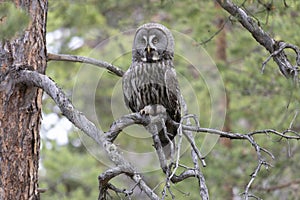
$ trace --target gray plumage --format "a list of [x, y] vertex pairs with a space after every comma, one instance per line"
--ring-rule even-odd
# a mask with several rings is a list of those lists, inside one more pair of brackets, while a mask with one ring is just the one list
[[[165, 107], [167, 113], [173, 121], [180, 122], [180, 91], [173, 63], [174, 51], [174, 40], [170, 31], [163, 25], [155, 23], [149, 23], [143, 25], [137, 29], [133, 43], [132, 54], [132, 64], [123, 76], [122, 82], [123, 86], [124, 99], [127, 106], [134, 112], [140, 112], [146, 106], [150, 106], [161, 105]], [[170, 149], [169, 141], [173, 139], [177, 133], [177, 128], [167, 121], [166, 125], [169, 139], [166, 135], [163, 130], [159, 130], [159, 137], [162, 145], [164, 148], [165, 154], [169, 154]]]

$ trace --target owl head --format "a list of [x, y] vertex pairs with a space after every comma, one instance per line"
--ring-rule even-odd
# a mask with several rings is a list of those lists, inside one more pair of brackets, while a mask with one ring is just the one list
[[173, 59], [174, 49], [174, 39], [169, 29], [162, 25], [157, 23], [148, 23], [143, 25], [138, 28], [135, 34], [133, 45], [132, 52], [133, 61], [150, 62], [156, 62], [168, 59]]

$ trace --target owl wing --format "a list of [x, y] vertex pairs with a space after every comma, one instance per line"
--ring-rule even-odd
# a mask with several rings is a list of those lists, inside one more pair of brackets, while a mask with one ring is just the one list
[[165, 77], [164, 77], [167, 93], [167, 100], [168, 102], [166, 108], [168, 113], [172, 119], [178, 122], [180, 121], [180, 117], [181, 109], [180, 100], [181, 96], [178, 81], [176, 75], [175, 69], [174, 68], [170, 68], [166, 70]]
[[130, 69], [126, 71], [122, 78], [122, 82], [123, 92], [124, 99], [126, 106], [132, 110], [133, 112], [137, 112], [136, 107], [137, 106], [132, 104], [134, 104], [134, 101], [132, 101], [132, 96], [134, 91], [131, 85], [132, 75]]

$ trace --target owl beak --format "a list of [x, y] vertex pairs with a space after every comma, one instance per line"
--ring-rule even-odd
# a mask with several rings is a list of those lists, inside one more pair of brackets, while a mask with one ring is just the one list
[[151, 50], [151, 49], [150, 45], [147, 45], [146, 50], [147, 48], [147, 53], [150, 54]]

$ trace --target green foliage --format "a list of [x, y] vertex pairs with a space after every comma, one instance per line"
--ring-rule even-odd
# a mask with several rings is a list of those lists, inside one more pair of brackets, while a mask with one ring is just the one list
[[15, 37], [26, 28], [29, 22], [29, 17], [26, 13], [25, 11], [20, 8], [16, 8], [14, 4], [6, 2], [7, 3], [0, 3], [0, 40], [2, 40], [7, 39], [7, 40], [11, 39]]
[[[218, 30], [217, 23], [219, 17], [227, 20], [228, 14], [216, 6], [215, 1], [149, 1], [111, 0], [102, 2], [92, 1], [49, 1], [48, 34], [54, 34], [53, 40], [48, 40], [48, 49], [58, 52], [91, 57], [113, 63], [125, 70], [130, 64], [132, 35], [119, 33], [129, 30], [149, 21], [156, 21], [164, 24], [171, 29], [181, 32], [195, 40], [195, 45], [207, 40]], [[255, 130], [270, 128], [282, 131], [288, 128], [299, 108], [299, 93], [292, 83], [281, 75], [276, 64], [271, 59], [262, 75], [261, 71], [262, 63], [269, 55], [236, 20], [230, 19], [223, 30], [226, 34], [226, 61], [217, 60], [216, 51], [218, 35], [201, 46], [215, 62], [224, 82], [229, 103], [226, 108], [230, 131], [245, 133]], [[61, 146], [47, 140], [43, 140], [41, 176], [40, 185], [49, 189], [41, 199], [97, 199], [97, 176], [108, 167], [93, 158], [94, 153], [87, 153], [86, 146], [89, 152], [99, 151], [99, 147], [89, 141], [83, 145], [77, 134], [69, 133], [69, 144]], [[115, 118], [130, 111], [122, 108], [123, 104], [121, 91], [118, 90], [120, 78], [91, 66], [66, 62], [58, 62], [50, 61], [48, 65], [47, 72], [70, 97], [77, 108], [99, 125], [105, 132]], [[203, 170], [212, 199], [228, 199], [237, 198], [243, 191], [249, 180], [249, 176], [256, 167], [256, 154], [252, 146], [247, 141], [232, 141], [229, 147], [217, 143], [211, 153], [206, 156], [207, 166]], [[287, 142], [277, 137], [262, 135], [255, 138], [260, 145], [275, 154], [275, 160], [269, 160], [275, 167], [262, 170], [253, 185], [252, 192], [264, 199], [294, 199], [299, 196], [299, 190], [294, 190], [290, 187], [268, 192], [259, 188], [276, 186], [293, 180], [299, 177], [299, 144], [295, 142]], [[285, 7], [282, 1], [273, 1], [273, 8], [267, 11], [265, 6], [254, 1], [234, 1], [244, 8], [276, 39], [299, 45], [300, 38], [296, 28], [299, 23], [298, 11], [300, 7], [299, 1], [286, 1], [290, 7]], [[188, 102], [199, 101], [199, 108], [188, 104], [191, 113], [200, 113], [200, 122], [202, 127], [208, 127], [211, 119], [211, 101], [206, 78], [202, 74], [194, 73], [190, 63], [179, 55], [175, 55], [175, 64], [182, 88], [187, 88], [184, 92]], [[151, 138], [140, 140], [137, 136], [147, 137], [147, 133], [138, 128], [129, 128], [127, 131], [133, 135], [121, 133], [116, 142], [122, 149], [135, 152], [148, 152], [153, 150]], [[183, 183], [176, 184], [174, 192], [178, 199], [199, 199], [197, 183], [190, 178]], [[160, 170], [144, 174], [148, 183], [155, 188], [164, 178]], [[46, 98], [44, 102], [44, 112], [57, 112], [52, 101]], [[129, 180], [118, 177], [113, 183], [123, 188], [133, 183]], [[75, 49], [68, 44], [77, 37], [84, 42]], [[291, 128], [299, 131], [299, 117], [297, 115]], [[182, 155], [181, 161], [186, 164], [190, 164], [189, 153]], [[201, 134], [197, 139], [197, 146], [201, 145], [205, 135]], [[191, 95], [186, 86], [191, 85], [195, 92], [195, 96]], [[198, 59], [200, 65], [206, 65], [205, 56]], [[176, 41], [176, 50], [185, 45], [181, 42]], [[295, 60], [294, 52], [288, 52], [290, 60]], [[112, 106], [112, 101], [120, 100], [119, 106]], [[149, 165], [144, 167], [150, 170], [152, 161], [146, 160]], [[95, 110], [90, 110], [91, 102], [95, 104]], [[139, 193], [134, 195], [133, 199], [140, 199]], [[163, 186], [159, 185], [156, 191], [161, 191]], [[115, 195], [113, 198], [121, 199]], [[46, 147], [50, 143], [51, 148]]]
[[90, 156], [86, 156], [85, 152], [74, 151], [71, 144], [67, 146], [59, 146], [53, 142], [44, 140], [42, 152], [42, 163], [40, 175], [40, 188], [45, 188], [48, 190], [40, 197], [43, 199], [89, 199], [96, 199], [98, 195], [97, 191], [92, 187], [97, 186], [98, 182], [97, 178], [99, 174], [98, 167], [97, 169], [98, 162], [94, 157]]

